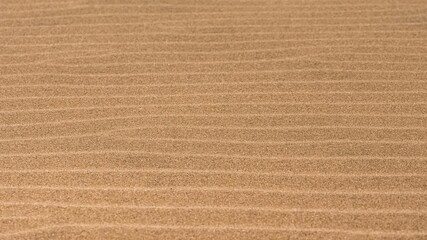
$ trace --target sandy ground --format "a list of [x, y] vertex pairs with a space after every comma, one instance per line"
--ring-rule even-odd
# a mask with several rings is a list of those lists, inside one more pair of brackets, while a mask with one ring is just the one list
[[427, 0], [230, 0], [74, 0], [0, 0], [0, 239], [326, 239], [427, 239]]

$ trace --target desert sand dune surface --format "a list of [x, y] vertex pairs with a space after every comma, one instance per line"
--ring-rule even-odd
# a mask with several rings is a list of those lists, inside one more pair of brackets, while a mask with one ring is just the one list
[[427, 1], [421, 0], [146, 0], [0, 0], [0, 239], [352, 239], [427, 239]]

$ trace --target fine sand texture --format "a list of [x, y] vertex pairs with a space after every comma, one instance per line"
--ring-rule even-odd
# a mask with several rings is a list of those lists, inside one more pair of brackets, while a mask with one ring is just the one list
[[90, 240], [121, 239], [219, 239], [223, 240], [272, 239], [388, 239], [427, 239], [427, 0], [0, 0], [0, 239], [86, 239]]

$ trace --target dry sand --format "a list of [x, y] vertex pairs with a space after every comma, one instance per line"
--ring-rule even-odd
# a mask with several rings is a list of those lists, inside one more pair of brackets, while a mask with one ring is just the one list
[[427, 239], [427, 0], [231, 0], [74, 0], [0, 0], [0, 239], [346, 239]]

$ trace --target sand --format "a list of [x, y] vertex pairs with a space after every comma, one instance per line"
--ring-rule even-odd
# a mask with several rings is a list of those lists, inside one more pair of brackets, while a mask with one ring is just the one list
[[69, 0], [0, 0], [0, 239], [334, 239], [427, 239], [427, 1], [423, 0], [199, 0]]

